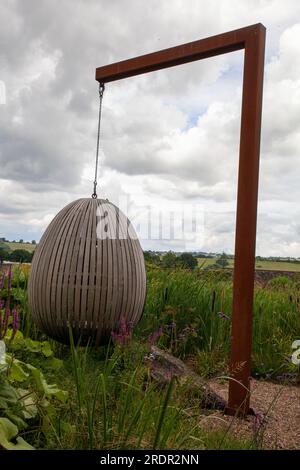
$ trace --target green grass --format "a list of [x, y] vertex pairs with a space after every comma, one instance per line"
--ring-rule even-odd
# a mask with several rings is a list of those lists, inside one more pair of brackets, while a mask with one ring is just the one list
[[[186, 392], [186, 388], [173, 378], [164, 388], [157, 385], [151, 378], [144, 357], [147, 351], [139, 342], [135, 341], [125, 348], [113, 347], [106, 361], [104, 357], [105, 351], [88, 351], [84, 348], [72, 348], [71, 352], [66, 348], [61, 349], [65, 367], [55, 374], [57, 385], [69, 391], [69, 404], [60, 412], [61, 429], [47, 433], [39, 448], [48, 449], [173, 449], [251, 449], [256, 446], [253, 439], [246, 440], [234, 438], [227, 431], [210, 432], [199, 423], [199, 419], [210, 419], [206, 411], [202, 413], [199, 397], [192, 397]], [[80, 368], [80, 398], [76, 385], [78, 378], [75, 366]], [[35, 435], [30, 444], [36, 445]], [[74, 364], [74, 356], [78, 357]], [[80, 409], [77, 401], [80, 400]]]
[[[190, 363], [198, 373], [205, 377], [218, 376], [228, 376], [228, 358], [230, 346], [230, 323], [232, 300], [232, 279], [223, 270], [194, 272], [183, 270], [163, 270], [155, 266], [147, 265], [147, 298], [144, 314], [134, 333], [132, 342], [126, 346], [110, 345], [97, 349], [90, 347], [81, 348], [74, 345], [70, 330], [71, 348], [59, 344], [43, 335], [31, 322], [26, 292], [29, 267], [15, 269], [13, 276], [13, 297], [21, 316], [21, 327], [25, 338], [24, 347], [13, 350], [14, 357], [32, 365], [42, 371], [48, 384], [56, 383], [59, 390], [67, 390], [69, 398], [66, 403], [58, 403], [53, 396], [49, 401], [47, 416], [34, 421], [28, 429], [21, 431], [19, 435], [36, 448], [42, 449], [253, 449], [260, 445], [257, 434], [249, 440], [234, 438], [230, 432], [230, 426], [222, 431], [213, 432], [201, 422], [211, 419], [210, 412], [201, 408], [201, 398], [175, 378], [163, 386], [151, 378], [151, 363], [145, 359], [150, 355], [150, 335], [158, 331], [157, 345]], [[293, 365], [290, 360], [292, 342], [300, 336], [300, 298], [298, 281], [280, 275], [262, 287], [257, 285], [255, 289], [252, 368], [252, 375], [277, 381], [280, 375], [289, 373], [299, 382], [299, 367]], [[56, 357], [46, 357], [31, 340], [42, 341], [48, 340]], [[16, 387], [29, 388], [28, 384], [15, 382]]]
[[11, 251], [13, 251], [19, 249], [28, 250], [26, 251], [32, 252], [34, 251], [37, 245], [36, 245], [29, 243], [8, 242], [2, 242], [3, 245], [7, 245]]
[[[159, 340], [160, 345], [167, 348], [180, 357], [193, 357], [198, 364], [198, 371], [207, 376], [222, 371], [227, 372], [226, 368], [230, 346], [230, 332], [232, 301], [232, 280], [223, 272], [210, 271], [199, 273], [185, 271], [181, 270], [164, 272], [158, 269], [149, 269], [148, 274], [148, 295], [144, 314], [138, 329], [140, 336], [149, 334], [154, 330], [164, 330]], [[283, 373], [299, 373], [287, 358], [291, 355], [291, 343], [300, 336], [300, 316], [299, 285], [297, 281], [281, 276], [272, 280], [264, 287], [257, 285], [255, 289], [254, 308], [253, 353], [253, 373], [261, 377], [276, 377]], [[218, 312], [223, 312], [226, 316], [219, 316]]]
[[[289, 262], [279, 261], [268, 261], [262, 260], [264, 261], [256, 261], [256, 270], [260, 270], [283, 271], [300, 272], [300, 263]], [[203, 268], [210, 266], [216, 263], [217, 258], [198, 258], [198, 266], [201, 266]], [[228, 268], [233, 268], [234, 259], [228, 259]]]
[[287, 262], [281, 261], [276, 262], [274, 261], [257, 261], [256, 264], [256, 269], [268, 270], [277, 271], [285, 271], [296, 272], [300, 272], [300, 263]]

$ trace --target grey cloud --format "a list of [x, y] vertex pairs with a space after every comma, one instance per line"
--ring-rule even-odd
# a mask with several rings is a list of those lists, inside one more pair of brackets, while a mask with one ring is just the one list
[[[0, 174], [4, 187], [17, 188], [19, 193], [10, 205], [4, 190], [0, 191], [1, 223], [11, 234], [15, 214], [22, 208], [24, 216], [19, 225], [26, 232], [26, 219], [29, 226], [33, 222], [33, 214], [42, 220], [44, 216], [55, 211], [70, 198], [79, 196], [89, 190], [88, 173], [93, 173], [97, 119], [98, 93], [94, 75], [95, 67], [260, 21], [268, 27], [267, 62], [273, 61], [266, 68], [260, 192], [260, 200], [292, 201], [299, 199], [299, 106], [297, 78], [299, 74], [297, 61], [290, 61], [298, 52], [297, 27], [291, 28], [300, 12], [299, 1], [286, 0], [283, 9], [281, 1], [255, 2], [226, 0], [206, 2], [174, 0], [171, 7], [168, 1], [154, 0], [143, 2], [136, 0], [120, 1], [89, 1], [3, 0], [0, 7], [0, 78], [7, 84], [8, 104], [0, 107]], [[105, 158], [101, 161], [102, 189], [113, 197], [129, 190], [134, 192], [138, 180], [144, 196], [170, 200], [235, 201], [239, 129], [242, 62], [242, 53], [237, 53], [107, 85], [103, 110], [102, 145]], [[298, 229], [288, 219], [299, 215], [288, 206], [287, 213], [278, 216], [280, 220], [269, 219], [265, 210], [260, 216], [260, 230], [273, 240], [274, 249], [280, 249], [280, 240], [287, 244], [298, 238]], [[232, 218], [208, 219], [207, 247], [228, 246], [232, 243]], [[291, 232], [282, 234], [282, 224], [288, 224]], [[188, 130], [192, 115], [194, 131]]]

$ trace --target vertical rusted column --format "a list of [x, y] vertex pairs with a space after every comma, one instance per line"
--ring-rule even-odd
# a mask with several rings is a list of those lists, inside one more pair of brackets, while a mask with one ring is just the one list
[[229, 399], [227, 413], [231, 414], [238, 413], [243, 415], [249, 413], [249, 398], [251, 367], [253, 300], [255, 265], [255, 254], [258, 186], [260, 143], [263, 80], [265, 35], [265, 27], [260, 25], [246, 38], [245, 49], [241, 130], [236, 226], [233, 304], [231, 343], [230, 374], [232, 378], [229, 385]]

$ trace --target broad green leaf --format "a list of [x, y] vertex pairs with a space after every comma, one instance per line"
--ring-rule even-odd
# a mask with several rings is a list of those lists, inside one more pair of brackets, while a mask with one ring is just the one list
[[50, 343], [47, 341], [42, 341], [44, 342], [32, 340], [31, 338], [27, 338], [24, 340], [24, 344], [26, 348], [27, 349], [31, 352], [36, 353], [42, 353], [45, 357], [49, 357], [53, 356], [53, 352], [51, 348]]
[[40, 352], [41, 350], [41, 344], [39, 341], [35, 341], [30, 338], [26, 338], [25, 340], [24, 338], [24, 345], [28, 351], [29, 350], [31, 352]]
[[[6, 418], [0, 417], [0, 445], [3, 449], [10, 450], [33, 450], [35, 449], [20, 437], [16, 437], [18, 433], [18, 429], [16, 425]], [[16, 438], [16, 443], [10, 441]]]
[[41, 371], [30, 364], [27, 364], [28, 369], [30, 370], [35, 381], [37, 388], [39, 392], [44, 394], [49, 397], [50, 396], [54, 396], [60, 401], [64, 403], [67, 400], [68, 396], [68, 392], [60, 389], [55, 385], [57, 384], [51, 384], [51, 385], [47, 383], [42, 372]]
[[47, 341], [41, 343], [41, 350], [45, 357], [48, 357], [53, 356], [53, 352], [51, 348], [50, 343]]
[[3, 373], [5, 373], [8, 367], [8, 365], [6, 364], [0, 364], [0, 375]]
[[12, 363], [13, 364], [9, 363], [9, 373], [8, 377], [9, 381], [14, 382], [12, 381], [22, 382], [28, 379], [29, 375], [23, 368], [21, 364], [23, 364], [21, 362], [14, 358]]
[[16, 438], [17, 444], [13, 444], [13, 447], [10, 449], [13, 450], [35, 450], [35, 448], [26, 442], [23, 438], [19, 437]]
[[[13, 346], [16, 346], [17, 343], [22, 343], [22, 345], [24, 340], [23, 335], [23, 334], [20, 330], [16, 330], [18, 331], [16, 332], [13, 340]], [[5, 336], [5, 340], [10, 340], [11, 336], [13, 332], [13, 330], [11, 329], [9, 329], [6, 334]]]
[[51, 357], [46, 363], [47, 368], [54, 370], [58, 370], [64, 367], [64, 364], [62, 360], [54, 357]]
[[29, 426], [27, 424], [20, 416], [19, 416], [13, 413], [12, 411], [8, 410], [5, 413], [6, 417], [14, 424], [17, 426], [18, 430], [22, 430]]
[[11, 385], [5, 382], [1, 382], [3, 383], [0, 383], [0, 395], [1, 399], [6, 400], [6, 401], [11, 403], [15, 403], [18, 401], [19, 397], [19, 396], [15, 388]]
[[12, 423], [9, 419], [1, 417], [0, 420], [0, 443], [4, 448], [5, 446], [4, 445], [5, 441], [9, 441], [15, 437], [16, 437], [18, 433], [18, 429], [17, 426]]
[[23, 405], [22, 415], [25, 419], [29, 419], [33, 418], [37, 415], [38, 411], [38, 409], [35, 403], [37, 401], [37, 397], [36, 394], [27, 390], [21, 389], [17, 389], [20, 399]]
[[1, 410], [8, 408], [8, 406], [7, 401], [2, 398], [1, 397], [0, 395], [0, 409], [3, 409]]

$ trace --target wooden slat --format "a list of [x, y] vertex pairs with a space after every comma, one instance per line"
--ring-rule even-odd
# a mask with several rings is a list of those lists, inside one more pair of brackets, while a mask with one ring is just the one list
[[127, 219], [114, 205], [105, 200], [80, 199], [66, 206], [52, 221], [45, 232], [36, 250], [33, 260], [28, 289], [30, 306], [34, 320], [45, 333], [59, 341], [69, 343], [68, 320], [73, 326], [73, 331], [76, 341], [80, 336], [83, 344], [95, 336], [98, 343], [107, 341], [112, 330], [118, 330], [121, 318], [136, 323], [142, 315], [146, 292], [146, 283], [143, 253], [138, 240], [128, 238], [111, 237], [107, 239], [98, 239], [96, 232], [96, 213], [98, 208], [102, 215], [107, 211], [105, 221], [108, 225], [108, 233], [114, 235], [113, 228], [118, 224], [118, 235], [123, 236], [127, 231]]
[[[105, 326], [105, 320], [107, 300], [108, 282], [108, 268], [107, 270], [108, 262], [108, 242], [102, 238], [98, 238], [98, 242], [101, 249], [101, 270], [100, 279], [97, 281], [101, 290], [100, 293], [100, 299], [98, 315], [98, 325], [96, 343], [100, 344], [103, 338]], [[100, 216], [99, 223], [101, 228], [104, 223], [105, 205], [106, 201], [102, 200], [98, 202], [98, 207]], [[100, 249], [98, 255], [100, 257]]]
[[65, 224], [66, 228], [64, 232], [63, 239], [57, 233], [57, 240], [58, 246], [56, 254], [57, 261], [53, 268], [52, 279], [52, 289], [51, 308], [52, 316], [56, 321], [57, 327], [61, 335], [61, 326], [66, 323], [67, 319], [64, 315], [65, 309], [63, 304], [66, 304], [69, 281], [70, 273], [69, 264], [69, 260], [72, 259], [72, 252], [74, 244], [74, 240], [73, 231], [77, 228], [80, 223], [80, 218], [81, 212], [79, 208], [83, 206], [84, 202], [79, 200], [73, 205], [72, 210], [65, 218]]

